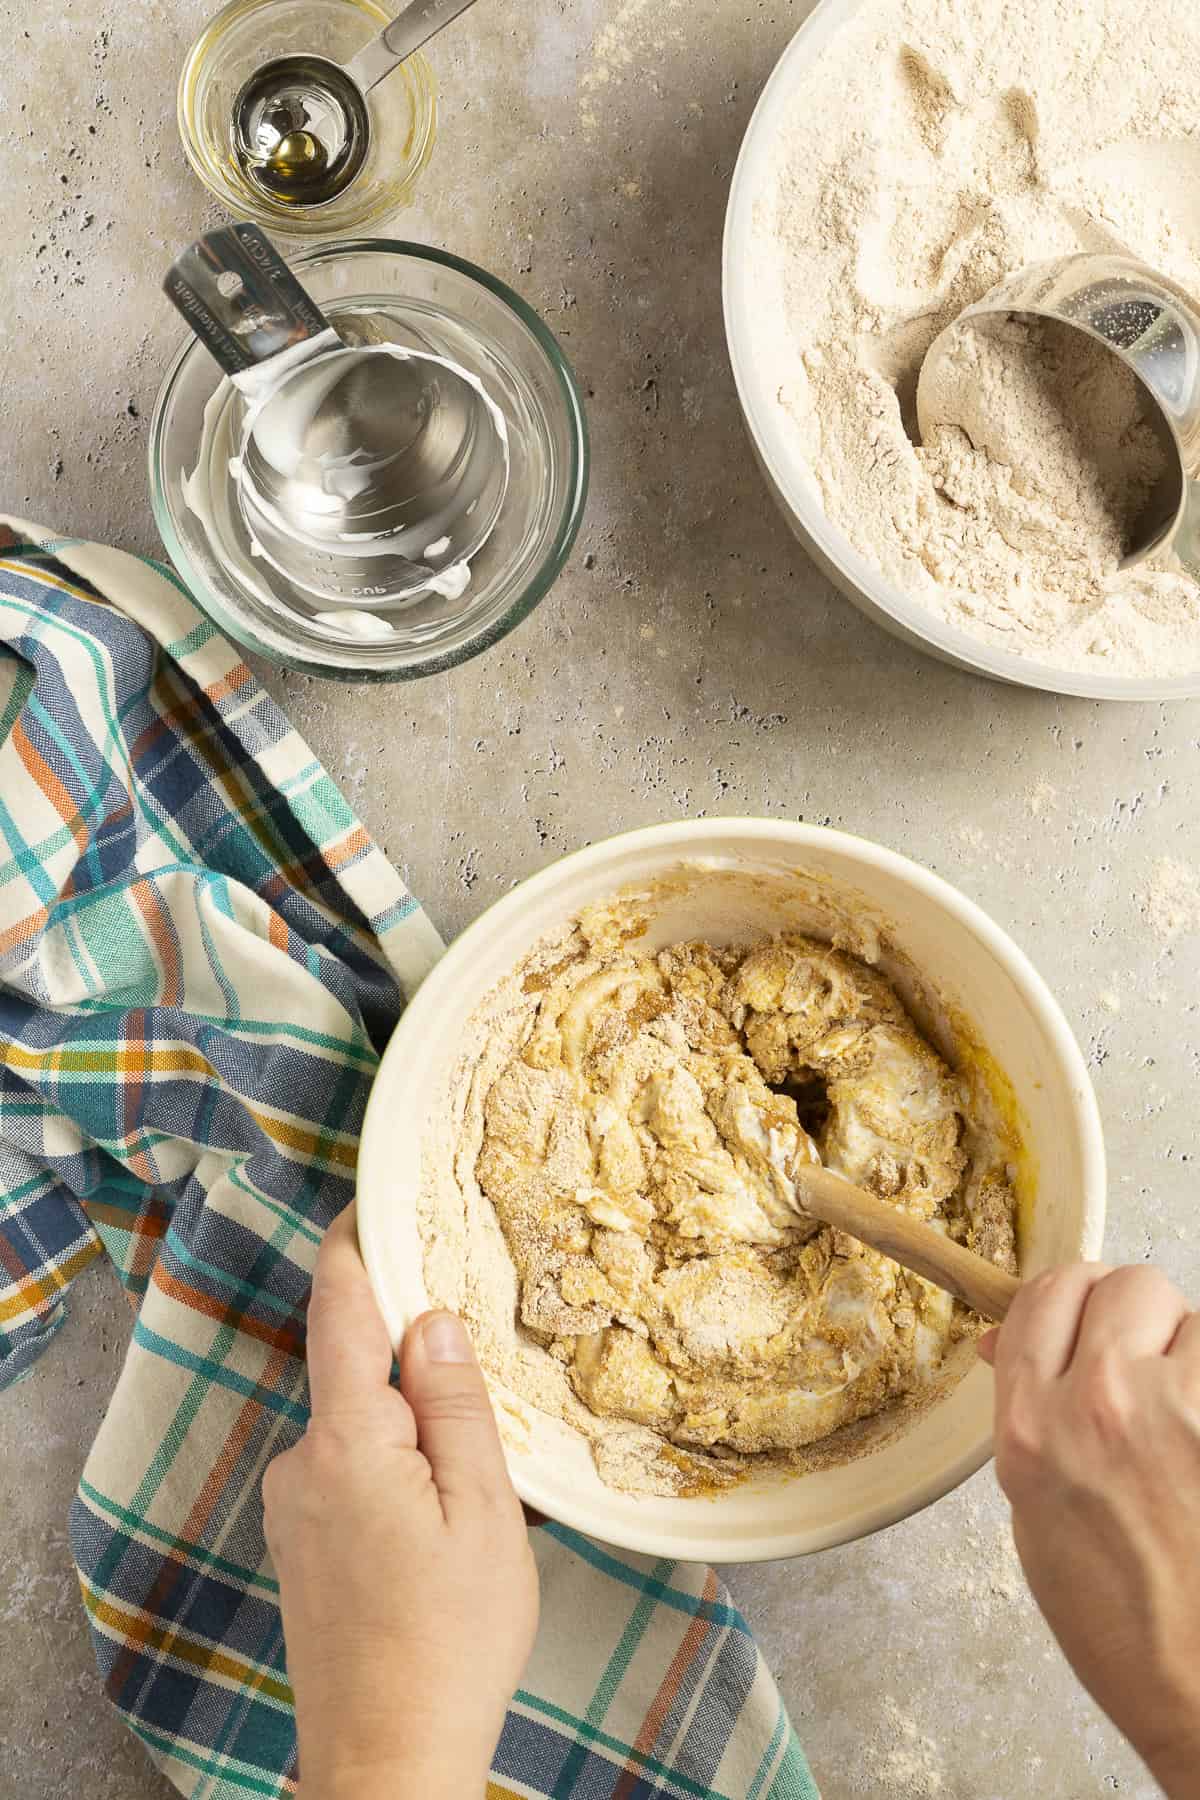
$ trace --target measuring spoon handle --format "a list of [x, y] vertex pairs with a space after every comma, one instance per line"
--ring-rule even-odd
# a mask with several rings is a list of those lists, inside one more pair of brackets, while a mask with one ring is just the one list
[[233, 375], [264, 362], [283, 350], [330, 330], [329, 323], [260, 228], [246, 221], [211, 231], [181, 253], [164, 278], [163, 289], [226, 374]]
[[413, 0], [382, 32], [359, 51], [345, 66], [346, 72], [364, 94], [368, 92], [410, 55], [473, 4], [473, 0]]

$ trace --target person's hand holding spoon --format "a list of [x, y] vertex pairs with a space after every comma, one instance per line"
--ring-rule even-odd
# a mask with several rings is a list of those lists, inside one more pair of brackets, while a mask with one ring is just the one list
[[1200, 1583], [1195, 1554], [1200, 1535], [1200, 1317], [1162, 1271], [1146, 1266], [1110, 1270], [1097, 1264], [1078, 1264], [1041, 1273], [1020, 1287], [1003, 1327], [980, 1340], [980, 1353], [996, 1372], [996, 1473], [1011, 1504], [1016, 1545], [1034, 1597], [1083, 1684], [1135, 1746], [1171, 1800], [1193, 1800], [1200, 1791]]
[[816, 1164], [796, 1170], [797, 1201], [813, 1216], [850, 1233], [1003, 1324], [980, 1339], [979, 1353], [996, 1371], [996, 1471], [1012, 1509], [1015, 1542], [1034, 1597], [1084, 1685], [1131, 1741], [1171, 1800], [1192, 1800], [1200, 1791], [1200, 1582], [1194, 1548], [1200, 1536], [1200, 1318], [1161, 1270], [1076, 1264], [1044, 1272], [1023, 1283], [921, 1222]]

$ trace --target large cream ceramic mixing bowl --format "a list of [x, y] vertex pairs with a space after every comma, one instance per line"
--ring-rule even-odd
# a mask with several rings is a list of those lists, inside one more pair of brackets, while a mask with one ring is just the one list
[[[799, 104], [795, 91], [842, 26], [872, 0], [819, 0], [772, 71], [747, 128], [732, 181], [725, 223], [723, 277], [726, 334], [734, 376], [754, 451], [770, 489], [798, 539], [830, 580], [862, 611], [897, 638], [944, 661], [1008, 683], [1090, 698], [1151, 702], [1200, 696], [1200, 670], [1184, 670], [1173, 676], [1133, 677], [1071, 670], [999, 649], [944, 621], [888, 580], [826, 515], [810, 466], [798, 448], [788, 414], [778, 401], [779, 373], [768, 347], [780, 327], [764, 322], [764, 294], [754, 274], [758, 203], [769, 184], [775, 148]], [[838, 99], [831, 93], [828, 105], [836, 111]]]
[[[417, 1213], [424, 1143], [450, 1103], [451, 1078], [473, 1011], [543, 935], [587, 904], [685, 872], [650, 899], [650, 947], [695, 936], [737, 944], [787, 927], [812, 928], [812, 897], [883, 925], [893, 945], [938, 993], [943, 1039], [969, 1032], [1011, 1084], [1006, 1106], [1022, 1128], [1027, 1195], [1020, 1238], [1023, 1273], [1100, 1252], [1104, 1212], [1104, 1153], [1095, 1100], [1079, 1050], [1056, 1002], [1023, 954], [978, 907], [923, 868], [871, 843], [821, 828], [767, 820], [713, 820], [654, 827], [598, 844], [550, 865], [499, 901], [457, 940], [416, 991], [384, 1056], [369, 1103], [358, 1166], [359, 1233], [365, 1260], [394, 1341], [428, 1304]], [[492, 1384], [512, 1476], [523, 1499], [552, 1518], [626, 1549], [684, 1559], [748, 1562], [814, 1551], [880, 1529], [934, 1501], [976, 1470], [991, 1453], [992, 1378], [967, 1349], [969, 1373], [907, 1428], [848, 1465], [783, 1477], [767, 1470], [712, 1498], [636, 1498], [601, 1483], [587, 1445], [574, 1428]]]

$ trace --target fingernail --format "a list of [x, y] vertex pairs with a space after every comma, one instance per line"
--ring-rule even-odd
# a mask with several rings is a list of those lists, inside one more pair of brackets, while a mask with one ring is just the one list
[[423, 1342], [430, 1361], [437, 1363], [468, 1363], [473, 1361], [473, 1351], [469, 1337], [460, 1319], [450, 1312], [438, 1312], [427, 1319], [422, 1328]]

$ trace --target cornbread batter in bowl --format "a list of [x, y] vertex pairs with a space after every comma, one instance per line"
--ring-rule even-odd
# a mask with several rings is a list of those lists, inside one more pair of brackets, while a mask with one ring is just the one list
[[859, 958], [799, 933], [740, 950], [691, 941], [648, 954], [636, 945], [642, 919], [635, 901], [585, 910], [551, 971], [524, 978], [537, 1006], [522, 1019], [511, 1061], [476, 1077], [482, 1132], [472, 1178], [495, 1210], [518, 1276], [520, 1326], [565, 1369], [572, 1391], [598, 1422], [592, 1438], [602, 1475], [648, 1491], [676, 1492], [738, 1477], [754, 1455], [798, 1453], [938, 1380], [951, 1345], [974, 1330], [974, 1318], [938, 1289], [804, 1213], [796, 1193], [796, 1166], [818, 1160], [1015, 1269], [1010, 1147], [975, 1117], [966, 1088], [922, 1037], [885, 977]]
[[654, 1556], [732, 1562], [802, 1554], [874, 1531], [920, 1509], [976, 1470], [990, 1453], [991, 1375], [975, 1357], [973, 1316], [798, 1211], [788, 1185], [809, 1149], [1004, 1264], [1015, 1249], [1021, 1275], [1101, 1250], [1104, 1184], [1102, 1136], [1085, 1066], [1058, 1007], [1022, 953], [976, 905], [928, 871], [886, 849], [831, 830], [780, 820], [713, 819], [659, 826], [594, 845], [543, 868], [491, 907], [426, 975], [385, 1050], [362, 1131], [357, 1180], [359, 1243], [393, 1341], [427, 1307], [450, 1306], [465, 1319], [484, 1370], [513, 1481], [526, 1504], [594, 1539]]

